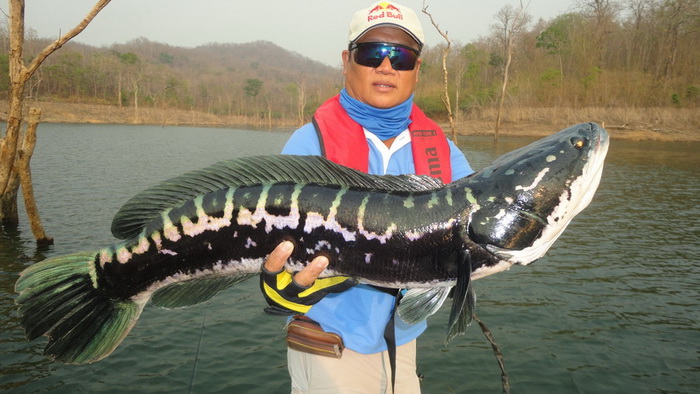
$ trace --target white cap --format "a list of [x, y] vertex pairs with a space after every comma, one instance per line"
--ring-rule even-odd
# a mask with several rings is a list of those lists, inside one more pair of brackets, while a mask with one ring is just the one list
[[412, 9], [394, 2], [386, 1], [380, 1], [370, 6], [355, 13], [352, 18], [349, 33], [349, 41], [354, 42], [371, 29], [380, 26], [392, 26], [400, 28], [416, 40], [421, 48], [424, 44], [424, 36], [421, 24], [416, 14]]

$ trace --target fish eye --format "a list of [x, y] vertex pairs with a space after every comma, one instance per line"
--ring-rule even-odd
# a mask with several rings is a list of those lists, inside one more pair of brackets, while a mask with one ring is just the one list
[[586, 141], [582, 139], [577, 137], [573, 137], [570, 141], [573, 147], [580, 150], [581, 149], [586, 145], [585, 142]]

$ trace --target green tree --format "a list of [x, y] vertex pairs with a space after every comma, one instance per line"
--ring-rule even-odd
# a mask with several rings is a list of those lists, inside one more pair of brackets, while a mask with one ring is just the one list
[[121, 69], [118, 76], [118, 100], [120, 107], [125, 99], [123, 92], [124, 88], [123, 84], [127, 81], [133, 90], [134, 122], [138, 120], [138, 105], [139, 85], [142, 75], [142, 63], [139, 57], [132, 52], [121, 54], [117, 54], [122, 65]]
[[159, 62], [163, 64], [167, 64], [171, 65], [173, 63], [174, 57], [166, 53], [161, 52], [159, 55]]
[[[555, 55], [558, 61], [559, 75], [560, 94], [563, 95], [564, 81], [564, 71], [563, 52], [569, 48], [571, 44], [571, 40], [569, 34], [570, 29], [575, 25], [577, 16], [573, 14], [565, 14], [555, 18], [548, 28], [541, 32], [536, 39], [536, 47], [545, 50], [548, 55]], [[543, 74], [547, 74], [548, 79], [551, 75], [548, 69]]]
[[124, 54], [119, 55], [120, 60], [123, 64], [132, 65], [136, 64], [140, 61], [137, 55], [131, 52], [129, 52]]
[[245, 94], [250, 97], [257, 97], [261, 90], [264, 82], [258, 79], [247, 79], [246, 81], [246, 85], [244, 88]]

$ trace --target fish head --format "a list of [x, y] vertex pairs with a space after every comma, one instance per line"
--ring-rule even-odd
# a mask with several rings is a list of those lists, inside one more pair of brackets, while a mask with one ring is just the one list
[[593, 123], [586, 123], [573, 126], [502, 156], [487, 167], [468, 178], [476, 201], [472, 210], [467, 230], [469, 239], [493, 254], [506, 268], [514, 264], [526, 265], [542, 257], [561, 234], [573, 218], [589, 204], [600, 182], [604, 159], [608, 151], [609, 140], [606, 130]]

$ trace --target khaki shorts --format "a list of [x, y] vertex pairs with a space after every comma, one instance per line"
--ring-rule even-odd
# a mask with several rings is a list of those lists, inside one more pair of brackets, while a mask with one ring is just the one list
[[[313, 355], [288, 348], [288, 367], [292, 382], [292, 393], [334, 393], [391, 394], [391, 370], [387, 351], [373, 354], [361, 354], [346, 348], [341, 359]], [[416, 370], [416, 339], [397, 348], [395, 393], [420, 393], [420, 385]]]

